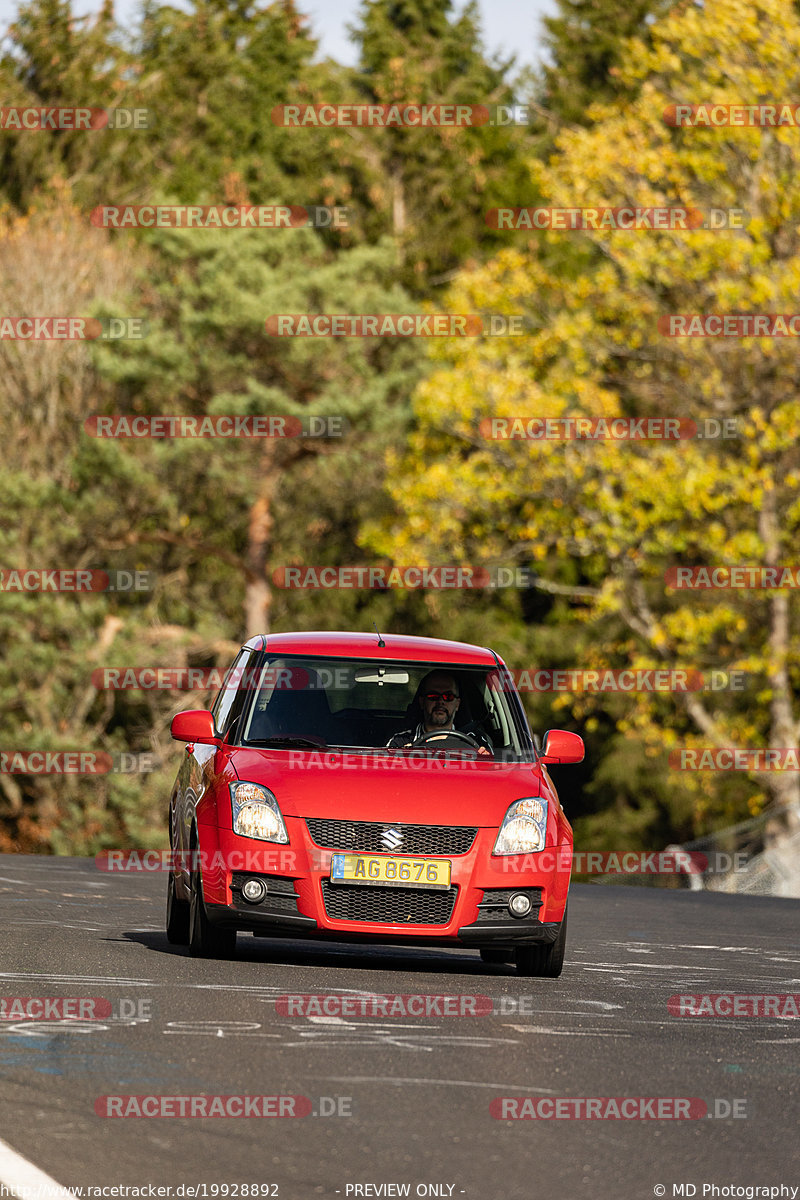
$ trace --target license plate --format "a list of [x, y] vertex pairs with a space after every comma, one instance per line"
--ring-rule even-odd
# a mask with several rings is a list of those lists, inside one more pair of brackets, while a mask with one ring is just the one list
[[331, 869], [330, 878], [332, 883], [356, 883], [366, 885], [386, 885], [430, 889], [447, 889], [450, 885], [451, 864], [449, 860], [423, 858], [376, 856], [352, 854], [334, 854], [331, 858]]

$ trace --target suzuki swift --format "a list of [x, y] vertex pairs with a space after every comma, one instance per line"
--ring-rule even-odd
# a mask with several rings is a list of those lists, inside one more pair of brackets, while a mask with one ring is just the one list
[[582, 761], [582, 738], [563, 730], [549, 730], [541, 746], [530, 730], [510, 672], [494, 650], [452, 641], [373, 633], [310, 632], [255, 636], [239, 651], [211, 710], [186, 710], [173, 718], [171, 736], [187, 745], [171, 796], [169, 820], [172, 853], [167, 896], [167, 937], [199, 957], [230, 957], [235, 951], [238, 930], [261, 936], [436, 947], [473, 947], [487, 963], [514, 962], [521, 975], [558, 977], [564, 960], [573, 838], [547, 767]]

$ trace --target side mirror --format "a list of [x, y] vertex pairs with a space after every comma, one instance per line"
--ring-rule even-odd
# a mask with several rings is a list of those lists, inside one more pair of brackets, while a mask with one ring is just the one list
[[556, 729], [546, 732], [540, 760], [546, 764], [564, 764], [581, 762], [584, 757], [584, 744], [582, 738], [573, 732]]
[[189, 743], [212, 744], [219, 744], [219, 739], [215, 732], [212, 714], [206, 710], [188, 710], [176, 714], [171, 723], [171, 735], [173, 739]]

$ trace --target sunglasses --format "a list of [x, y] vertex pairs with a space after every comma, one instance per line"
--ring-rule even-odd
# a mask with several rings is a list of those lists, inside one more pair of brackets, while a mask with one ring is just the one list
[[449, 703], [459, 698], [457, 694], [451, 691], [444, 692], [428, 692], [423, 694], [423, 700], [433, 701], [439, 699]]

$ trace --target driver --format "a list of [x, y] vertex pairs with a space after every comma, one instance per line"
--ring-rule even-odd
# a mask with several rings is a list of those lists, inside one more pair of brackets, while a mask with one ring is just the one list
[[[393, 736], [387, 744], [387, 748], [396, 749], [408, 747], [428, 733], [455, 730], [454, 719], [460, 705], [459, 688], [454, 676], [447, 671], [435, 670], [430, 672], [421, 680], [415, 696], [422, 709], [423, 721], [413, 730], [405, 730]], [[482, 755], [493, 755], [486, 736], [477, 731], [471, 731], [468, 736], [478, 743], [478, 753]]]

